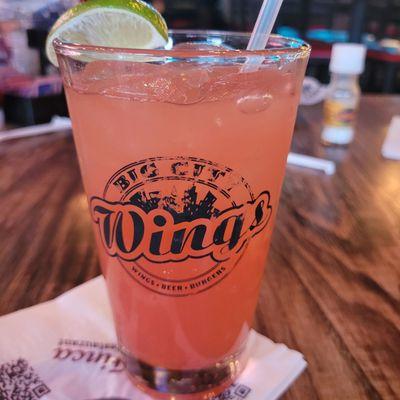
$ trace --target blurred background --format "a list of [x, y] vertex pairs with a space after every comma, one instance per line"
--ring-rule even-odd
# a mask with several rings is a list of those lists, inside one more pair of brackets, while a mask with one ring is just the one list
[[[329, 66], [332, 44], [339, 42], [351, 42], [364, 43], [368, 49], [366, 69], [361, 78], [361, 88], [364, 93], [400, 93], [400, 0], [284, 0], [282, 9], [275, 27], [275, 32], [283, 35], [303, 38], [312, 44], [313, 50], [307, 74], [324, 83], [329, 82]], [[64, 100], [60, 93], [62, 89], [61, 82], [57, 72], [47, 61], [44, 52], [44, 44], [48, 29], [59, 15], [79, 0], [0, 0], [0, 104], [5, 108], [7, 120], [23, 124], [39, 123], [49, 120], [49, 114], [65, 115], [66, 111]], [[240, 31], [251, 31], [263, 0], [154, 0], [150, 1], [165, 17], [170, 28], [218, 29]]]

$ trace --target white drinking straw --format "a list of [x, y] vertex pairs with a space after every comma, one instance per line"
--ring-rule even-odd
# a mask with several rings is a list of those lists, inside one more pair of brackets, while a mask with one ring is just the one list
[[336, 164], [329, 160], [322, 159], [300, 154], [290, 153], [287, 160], [288, 164], [300, 167], [317, 170], [324, 172], [327, 175], [334, 175], [336, 171]]
[[250, 39], [248, 45], [247, 50], [264, 50], [268, 42], [268, 40], [273, 28], [280, 9], [282, 4], [283, 0], [264, 0], [261, 8], [254, 28]]
[[0, 142], [4, 142], [9, 140], [28, 137], [36, 136], [71, 129], [71, 122], [69, 118], [64, 117], [54, 116], [50, 123], [43, 124], [26, 127], [5, 131], [0, 131]]

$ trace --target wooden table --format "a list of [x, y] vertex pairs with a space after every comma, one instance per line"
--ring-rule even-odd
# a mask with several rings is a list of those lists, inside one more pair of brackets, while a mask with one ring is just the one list
[[[333, 178], [308, 170], [288, 167], [277, 224], [256, 317], [256, 328], [262, 333], [303, 353], [310, 366], [285, 396], [286, 400], [338, 399], [400, 399], [400, 163], [382, 159], [379, 152], [392, 115], [400, 112], [400, 97], [363, 97], [356, 141], [347, 149], [324, 148], [319, 143], [321, 124], [321, 106], [300, 109], [293, 147], [296, 151], [337, 160], [338, 172]], [[0, 143], [0, 315], [50, 299], [99, 274], [86, 202], [83, 192], [74, 147], [69, 133], [60, 134]]]

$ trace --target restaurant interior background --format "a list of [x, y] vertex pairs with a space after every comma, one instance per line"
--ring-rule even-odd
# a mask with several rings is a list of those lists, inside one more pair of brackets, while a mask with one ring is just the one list
[[[266, 274], [262, 282], [254, 327], [259, 333], [302, 353], [308, 364], [307, 369], [286, 395], [285, 400], [329, 400], [400, 399], [400, 228], [400, 0], [284, 0], [274, 31], [286, 36], [297, 36], [312, 44], [312, 51], [307, 73], [317, 87], [308, 105], [303, 99], [299, 111]], [[53, 116], [68, 116], [61, 78], [57, 69], [47, 61], [44, 48], [48, 30], [61, 13], [80, 0], [0, 0], [0, 316], [50, 300], [100, 274], [90, 218], [80, 176], [68, 118], [57, 118], [57, 130]], [[321, 140], [325, 123], [323, 102], [330, 77], [329, 67], [333, 44], [340, 42], [364, 43], [368, 49], [365, 69], [360, 78], [362, 94], [358, 112], [344, 108], [344, 117], [355, 122], [355, 134], [348, 146], [331, 146]], [[263, 0], [152, 0], [153, 5], [166, 17], [169, 28], [251, 31]], [[15, 351], [19, 344], [21, 330], [27, 337], [38, 328], [52, 334], [53, 324], [64, 319], [63, 313], [53, 313], [48, 322], [28, 320], [15, 335]], [[87, 308], [75, 306], [70, 315], [80, 319]], [[0, 328], [0, 368], [4, 336], [5, 329]], [[41, 335], [35, 334], [23, 343], [33, 349], [32, 342]], [[360, 97], [357, 85], [354, 105]]]
[[[361, 76], [361, 86], [364, 93], [400, 93], [400, 0], [285, 0], [274, 31], [286, 36], [299, 36], [312, 44], [313, 49], [307, 75], [317, 78], [321, 83], [329, 82], [329, 64], [332, 42], [362, 42], [368, 46], [368, 54], [365, 73]], [[58, 15], [78, 0], [0, 0], [0, 104], [5, 110], [7, 122], [24, 125], [49, 121], [53, 115], [65, 115], [67, 111], [62, 92], [62, 86], [56, 70], [47, 61], [44, 50], [45, 39], [49, 28]], [[250, 31], [253, 26], [262, 0], [153, 0], [153, 5], [163, 13], [170, 28], [193, 28]]]

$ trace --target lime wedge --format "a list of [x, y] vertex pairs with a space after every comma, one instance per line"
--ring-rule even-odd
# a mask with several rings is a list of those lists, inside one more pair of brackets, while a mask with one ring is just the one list
[[58, 67], [57, 58], [52, 43], [55, 38], [74, 43], [111, 47], [152, 49], [165, 46], [168, 39], [168, 29], [164, 19], [153, 7], [141, 0], [90, 0], [81, 3], [67, 11], [58, 19], [50, 31], [46, 43], [46, 50], [47, 56], [51, 63]]

